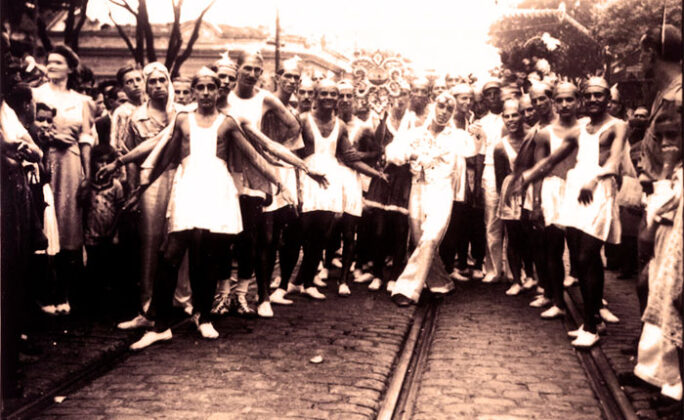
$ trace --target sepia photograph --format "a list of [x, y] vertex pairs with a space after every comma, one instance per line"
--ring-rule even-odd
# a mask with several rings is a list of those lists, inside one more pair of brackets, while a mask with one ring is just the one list
[[395, 420], [682, 420], [683, 296], [682, 0], [464, 0], [377, 1], [250, 0], [0, 0], [0, 392], [0, 419]]

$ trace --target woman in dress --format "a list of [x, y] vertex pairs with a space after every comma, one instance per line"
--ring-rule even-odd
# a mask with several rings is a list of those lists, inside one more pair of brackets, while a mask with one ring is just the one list
[[75, 91], [76, 73], [79, 62], [78, 56], [67, 46], [58, 45], [49, 53], [46, 63], [48, 82], [34, 89], [33, 94], [36, 102], [43, 102], [57, 111], [54, 120], [55, 135], [48, 147], [48, 169], [51, 175], [51, 186], [53, 190], [61, 250], [57, 256], [57, 282], [56, 307], [57, 313], [67, 314], [71, 311], [67, 293], [67, 286], [77, 280], [83, 264], [82, 252], [83, 242], [82, 213], [77, 201], [77, 196], [89, 188], [90, 170], [90, 151], [94, 141], [91, 133], [92, 119], [88, 104], [89, 98]]

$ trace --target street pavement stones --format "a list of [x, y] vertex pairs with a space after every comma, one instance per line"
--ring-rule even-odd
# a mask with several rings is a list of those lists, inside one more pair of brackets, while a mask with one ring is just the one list
[[[112, 418], [255, 419], [274, 418], [367, 419], [375, 417], [379, 403], [415, 308], [397, 308], [386, 293], [369, 293], [363, 285], [352, 285], [352, 296], [345, 298], [337, 297], [332, 284], [325, 292], [329, 298], [321, 303], [294, 295], [295, 304], [291, 306], [274, 306], [275, 318], [249, 320], [227, 316], [214, 323], [221, 336], [213, 341], [203, 340], [191, 324], [176, 329], [171, 342], [154, 345], [129, 357], [114, 369], [67, 397], [63, 403], [51, 406], [37, 418]], [[309, 361], [313, 356], [322, 356], [323, 362], [317, 365]]]
[[32, 313], [28, 335], [31, 343], [40, 350], [40, 354], [33, 356], [21, 356], [21, 368], [23, 372], [22, 384], [24, 389], [22, 398], [7, 400], [4, 407], [6, 414], [49, 393], [58, 386], [66, 382], [89, 366], [97, 364], [101, 360], [114, 354], [131, 342], [131, 332], [117, 330], [113, 325], [75, 317], [52, 317]]
[[601, 417], [600, 408], [582, 368], [566, 335], [566, 329], [561, 320], [545, 321], [539, 317], [540, 310], [529, 307], [530, 293], [511, 297], [504, 295], [507, 284], [486, 284], [471, 281], [457, 286], [455, 293], [447, 297], [439, 309], [435, 334], [426, 369], [422, 376], [413, 418], [418, 419], [597, 419]]

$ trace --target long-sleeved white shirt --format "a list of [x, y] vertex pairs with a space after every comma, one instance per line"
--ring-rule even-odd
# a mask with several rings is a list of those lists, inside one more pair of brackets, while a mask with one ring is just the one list
[[[453, 186], [455, 179], [455, 167], [459, 153], [458, 146], [460, 142], [457, 137], [467, 134], [462, 130], [458, 130], [450, 125], [446, 127], [437, 136], [433, 136], [427, 125], [426, 126], [409, 130], [398, 135], [386, 149], [386, 157], [388, 162], [398, 165], [410, 164], [414, 182], [420, 182], [429, 184], [438, 183], [442, 184], [448, 182]], [[411, 159], [411, 155], [415, 155], [415, 159]]]

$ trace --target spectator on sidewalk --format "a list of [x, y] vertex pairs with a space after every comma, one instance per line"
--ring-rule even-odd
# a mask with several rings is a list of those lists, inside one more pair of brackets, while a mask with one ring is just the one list
[[640, 178], [650, 193], [645, 214], [645, 224], [639, 234], [640, 252], [653, 255], [646, 267], [648, 279], [648, 300], [642, 319], [644, 323], [638, 350], [637, 364], [634, 369], [635, 375], [652, 385], [659, 387], [663, 395], [673, 400], [682, 401], [682, 188], [682, 75], [681, 71], [682, 49], [682, 39], [681, 30], [671, 25], [650, 28], [642, 38], [640, 60], [644, 74], [654, 76], [660, 89], [652, 108], [652, 117], [643, 142], [641, 165], [643, 170]]

